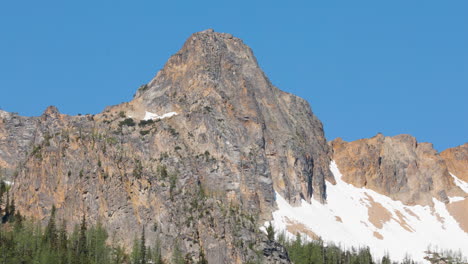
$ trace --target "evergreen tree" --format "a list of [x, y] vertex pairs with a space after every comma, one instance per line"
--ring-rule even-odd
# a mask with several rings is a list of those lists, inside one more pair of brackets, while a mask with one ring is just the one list
[[137, 239], [137, 236], [135, 236], [133, 240], [133, 245], [131, 253], [131, 260], [132, 264], [139, 264], [141, 263], [140, 250], [141, 249], [140, 244], [140, 240]]
[[65, 264], [68, 263], [68, 248], [69, 250], [68, 243], [68, 238], [66, 228], [66, 221], [64, 220], [63, 219], [60, 227], [58, 231], [58, 247], [60, 254], [60, 262], [61, 264]]
[[202, 247], [200, 249], [199, 255], [199, 259], [198, 264], [208, 264], [208, 261], [206, 260], [204, 251]]
[[44, 234], [44, 240], [47, 244], [53, 248], [58, 248], [58, 233], [55, 220], [56, 209], [55, 205], [53, 205], [51, 211], [51, 215]]
[[267, 228], [266, 227], [267, 235], [268, 239], [271, 241], [273, 241], [275, 238], [275, 232], [273, 227], [270, 221], [269, 224]]
[[188, 252], [185, 256], [184, 260], [184, 264], [192, 264], [194, 263], [192, 258]]
[[155, 246], [153, 252], [153, 260], [155, 264], [164, 264], [164, 262], [162, 258], [161, 247], [161, 243], [159, 237], [157, 237], [155, 244]]
[[10, 204], [9, 209], [8, 218], [8, 222], [13, 223], [15, 219], [14, 216], [15, 218], [16, 209], [14, 197], [13, 197]]
[[146, 246], [146, 258], [148, 262], [150, 262], [154, 259], [152, 249], [149, 245], [147, 248]]
[[8, 220], [10, 213], [10, 203], [9, 192], [7, 189], [6, 193], [6, 197], [5, 212], [3, 217], [2, 218], [2, 223], [6, 223]]
[[125, 253], [125, 249], [120, 246], [116, 246], [118, 247], [114, 247], [112, 253], [112, 262], [109, 263], [116, 264], [129, 263], [129, 261], [128, 257]]
[[89, 253], [88, 254], [90, 258], [95, 263], [103, 263], [108, 262], [109, 250], [106, 244], [106, 241], [108, 237], [107, 231], [105, 230], [100, 221], [98, 221], [96, 225], [92, 226], [87, 232], [88, 248]]
[[78, 240], [76, 251], [77, 258], [80, 264], [84, 264], [87, 263], [88, 252], [87, 243], [87, 238], [86, 234], [87, 228], [86, 218], [86, 214], [83, 214], [82, 222], [81, 222]]
[[145, 233], [145, 229], [143, 226], [140, 242], [140, 259], [139, 263], [144, 264], [146, 264], [146, 248]]
[[172, 256], [172, 263], [175, 264], [184, 264], [185, 261], [184, 260], [183, 254], [179, 247], [178, 242], [176, 242], [174, 248]]
[[6, 185], [4, 181], [2, 179], [0, 182], [0, 213], [2, 210], [2, 206], [1, 206], [3, 202], [3, 196], [6, 191]]
[[387, 252], [382, 258], [381, 264], [390, 264], [392, 263], [388, 254]]

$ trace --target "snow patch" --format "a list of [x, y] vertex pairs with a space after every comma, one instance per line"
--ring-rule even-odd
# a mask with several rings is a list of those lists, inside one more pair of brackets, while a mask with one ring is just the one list
[[[296, 236], [288, 231], [288, 223], [294, 221], [302, 224], [311, 231], [326, 241], [330, 241], [345, 247], [369, 246], [373, 255], [378, 259], [384, 256], [387, 251], [391, 258], [397, 260], [403, 260], [406, 254], [410, 254], [415, 260], [422, 261], [429, 245], [468, 252], [468, 234], [464, 232], [456, 221], [447, 210], [446, 205], [434, 198], [434, 207], [416, 205], [412, 206], [405, 205], [386, 196], [365, 188], [358, 188], [343, 181], [336, 163], [332, 160], [330, 168], [335, 177], [336, 185], [326, 182], [327, 194], [327, 204], [322, 204], [314, 200], [309, 203], [303, 200], [299, 207], [292, 207], [280, 194], [276, 192], [276, 202], [279, 209], [273, 213], [273, 218], [271, 222], [278, 234], [283, 231], [287, 237], [292, 239]], [[376, 202], [391, 214], [390, 219], [382, 224], [380, 229], [369, 220], [369, 208]], [[456, 196], [451, 199], [458, 200]]]
[[466, 193], [468, 193], [468, 183], [460, 179], [453, 174], [451, 172], [450, 174], [454, 179], [454, 183], [459, 187]]
[[11, 186], [15, 183], [14, 182], [5, 180], [2, 181], [6, 184], [6, 185]]
[[156, 120], [160, 119], [169, 118], [173, 116], [178, 115], [178, 113], [174, 112], [169, 112], [162, 115], [161, 116], [157, 114], [146, 111], [145, 110], [145, 115], [143, 119], [143, 120], [147, 121], [148, 120]]
[[466, 198], [462, 197], [447, 197], [449, 198], [449, 202], [451, 203], [455, 202], [462, 201]]

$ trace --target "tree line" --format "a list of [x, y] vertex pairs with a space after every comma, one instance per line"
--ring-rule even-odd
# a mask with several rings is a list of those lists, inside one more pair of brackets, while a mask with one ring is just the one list
[[[180, 264], [208, 264], [203, 249], [199, 251], [198, 261], [193, 261], [189, 254], [184, 255], [176, 242], [170, 259], [164, 259], [160, 247], [161, 243], [157, 238], [154, 247], [147, 246], [147, 240], [144, 227], [140, 236], [134, 238], [132, 250], [128, 253], [123, 247], [114, 241], [100, 222], [93, 225], [87, 223], [86, 215], [83, 214], [80, 224], [75, 225], [72, 232], [67, 232], [67, 224], [65, 220], [57, 221], [56, 216], [56, 209], [53, 205], [47, 224], [44, 226], [34, 220], [23, 217], [16, 208], [14, 199], [10, 197], [7, 184], [0, 180], [0, 264], [14, 263], [29, 264], [41, 263], [46, 264], [163, 264], [167, 263]], [[287, 239], [284, 233], [276, 234], [274, 229], [270, 224], [266, 229], [268, 239], [276, 241], [285, 247], [293, 264], [391, 264], [396, 263], [387, 255], [377, 260], [373, 257], [368, 247], [346, 249], [331, 243], [324, 243], [321, 239], [311, 241], [303, 239], [299, 233], [294, 239]], [[435, 253], [435, 250], [431, 250], [429, 262], [434, 263], [466, 263], [466, 259], [460, 253], [448, 252]], [[408, 256], [400, 263], [407, 264], [416, 263]]]
[[[412, 264], [417, 263], [408, 255], [400, 262], [391, 259], [388, 253], [381, 258], [374, 257], [371, 253], [369, 247], [347, 248], [329, 242], [325, 243], [322, 239], [314, 240], [306, 240], [297, 232], [295, 239], [288, 239], [284, 232], [277, 234], [271, 224], [266, 227], [267, 237], [271, 240], [275, 240], [286, 248], [290, 259], [295, 264], [395, 264], [399, 263], [404, 264]], [[445, 264], [468, 264], [465, 257], [459, 252], [445, 251], [429, 248], [426, 252], [428, 257], [424, 258], [430, 263]]]

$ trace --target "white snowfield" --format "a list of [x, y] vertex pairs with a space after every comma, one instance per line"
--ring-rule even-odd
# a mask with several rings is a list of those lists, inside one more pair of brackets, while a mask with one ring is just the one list
[[145, 110], [145, 115], [143, 119], [143, 120], [147, 121], [148, 120], [155, 120], [167, 118], [177, 115], [179, 114], [175, 112], [169, 112], [162, 115], [161, 116], [157, 114], [146, 111]]
[[[426, 206], [407, 206], [386, 196], [365, 188], [358, 188], [343, 181], [336, 163], [332, 161], [330, 167], [336, 180], [336, 186], [326, 181], [327, 195], [327, 204], [322, 204], [314, 200], [310, 203], [303, 201], [300, 207], [292, 207], [280, 194], [276, 192], [276, 201], [279, 209], [273, 213], [273, 218], [272, 222], [277, 234], [284, 230], [287, 237], [294, 238], [294, 234], [288, 231], [288, 226], [295, 224], [296, 230], [298, 225], [303, 229], [311, 231], [326, 241], [334, 242], [346, 248], [362, 246], [368, 246], [376, 259], [381, 259], [387, 251], [393, 260], [402, 260], [407, 254], [417, 261], [426, 262], [423, 258], [430, 244], [433, 248], [459, 250], [464, 253], [468, 252], [468, 234], [461, 229], [458, 223], [448, 212], [445, 204], [433, 198], [434, 207]], [[376, 218], [385, 221], [377, 221], [369, 215], [386, 215], [386, 217]], [[451, 197], [451, 202], [466, 199], [462, 197]], [[462, 185], [466, 183], [458, 179]], [[305, 237], [307, 232], [301, 232]]]
[[466, 193], [468, 193], [468, 183], [466, 182], [465, 182], [457, 177], [451, 173], [450, 174], [454, 179], [454, 183], [459, 187]]

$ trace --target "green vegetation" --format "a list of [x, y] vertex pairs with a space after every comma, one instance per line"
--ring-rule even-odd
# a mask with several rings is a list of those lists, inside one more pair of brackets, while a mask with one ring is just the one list
[[55, 207], [52, 208], [50, 217], [46, 227], [42, 228], [38, 222], [28, 220], [21, 216], [19, 212], [15, 212], [13, 200], [2, 213], [4, 222], [0, 226], [0, 263], [49, 264], [147, 264], [151, 263], [160, 264], [164, 264], [158, 244], [155, 250], [146, 246], [146, 240], [144, 230], [142, 232], [140, 240], [136, 240], [130, 257], [122, 247], [117, 245], [108, 243], [108, 234], [104, 227], [99, 222], [95, 225], [89, 227], [85, 216], [83, 216], [80, 225], [76, 225], [73, 232], [70, 235], [66, 230], [66, 222], [62, 221], [59, 227], [56, 221], [56, 211]]
[[174, 197], [174, 192], [176, 188], [177, 178], [177, 174], [175, 173], [171, 173], [170, 176], [170, 197], [172, 201]]
[[209, 106], [205, 106], [204, 109], [205, 111], [209, 113], [212, 112], [213, 109]]
[[158, 175], [159, 173], [160, 178], [164, 180], [165, 179], [169, 176], [168, 175], [167, 169], [165, 165], [158, 165], [157, 169]]
[[143, 166], [141, 160], [137, 159], [133, 160], [135, 161], [135, 166], [133, 170], [133, 175], [135, 178], [140, 179], [142, 177], [143, 173]]
[[204, 153], [205, 160], [207, 163], [210, 159], [210, 153], [207, 149]]
[[146, 84], [142, 84], [144, 85], [141, 85], [138, 89], [139, 92], [143, 92], [147, 90], [148, 89], [148, 85]]
[[179, 247], [178, 242], [176, 242], [174, 248], [172, 256], [172, 263], [177, 264], [184, 264], [185, 262], [183, 256], [183, 254]]
[[[425, 253], [428, 255], [424, 258], [431, 263], [463, 264], [464, 264], [468, 263], [468, 259], [464, 256], [460, 250], [456, 251], [450, 250], [441, 250], [437, 248], [437, 247], [433, 249], [432, 246], [429, 246]], [[409, 257], [405, 258], [409, 260]], [[405, 264], [410, 262], [404, 262]]]
[[[150, 120], [141, 120], [138, 125], [138, 126], [142, 127], [146, 127], [145, 126], [154, 124], [156, 121], [152, 119], [148, 119]], [[159, 122], [159, 119], [158, 120]]]
[[150, 130], [140, 130], [139, 132], [141, 136], [144, 136], [150, 133]]
[[136, 125], [135, 121], [131, 118], [127, 118], [123, 120], [124, 121], [119, 122], [119, 126], [121, 127], [123, 126], [127, 126], [132, 127]]
[[[143, 227], [140, 235], [135, 236], [131, 252], [127, 254], [123, 247], [109, 241], [109, 236], [106, 230], [99, 221], [94, 225], [88, 225], [87, 216], [83, 215], [80, 224], [76, 224], [72, 233], [67, 233], [67, 223], [56, 219], [56, 206], [51, 207], [50, 215], [44, 228], [39, 222], [24, 218], [16, 208], [14, 199], [10, 197], [8, 186], [0, 179], [0, 263], [51, 264], [165, 264], [161, 252], [161, 242], [157, 235], [154, 248], [147, 246], [148, 237]], [[276, 234], [271, 222], [266, 229], [268, 240], [280, 243], [285, 247], [292, 262], [296, 264], [371, 264], [379, 263], [386, 264], [395, 264], [388, 255], [377, 260], [372, 257], [369, 248], [345, 248], [329, 243], [325, 243], [321, 240], [313, 241], [306, 241], [298, 234], [294, 240], [287, 240], [284, 233]], [[258, 252], [258, 256], [245, 263], [262, 263], [263, 257], [262, 251], [255, 247], [256, 241], [243, 239], [241, 229], [246, 228], [253, 232], [258, 231], [255, 217], [242, 211], [241, 207], [231, 204], [220, 204], [220, 209], [226, 223], [232, 231], [234, 245], [244, 249], [248, 249]], [[211, 215], [213, 208], [205, 206], [206, 194], [200, 183], [198, 189], [192, 189], [193, 199], [188, 202], [187, 210], [190, 214], [187, 223], [187, 227], [191, 227], [194, 221], [204, 219], [214, 227], [214, 220]], [[466, 263], [466, 259], [462, 256], [461, 252], [443, 251], [429, 248], [427, 260], [432, 263]], [[182, 251], [179, 242], [175, 241], [172, 248], [172, 253], [168, 258], [169, 263], [190, 263], [207, 264], [204, 248], [200, 247], [198, 262], [194, 262], [191, 255]], [[174, 171], [169, 173], [164, 165], [160, 165], [157, 169], [163, 179], [169, 179], [171, 196], [176, 187], [177, 181], [177, 175]], [[414, 260], [408, 257], [400, 263], [407, 264], [415, 264]], [[154, 232], [160, 229], [155, 223], [148, 227]], [[200, 239], [198, 232], [196, 239]]]
[[[397, 262], [391, 259], [388, 254], [379, 259], [375, 259], [370, 252], [369, 247], [359, 248], [351, 248], [345, 249], [332, 243], [324, 243], [321, 239], [312, 241], [303, 241], [300, 235], [296, 236], [295, 240], [287, 240], [284, 233], [282, 233], [277, 236], [277, 242], [283, 245], [286, 249], [292, 262], [296, 264], [309, 264], [313, 263], [320, 264], [374, 264], [378, 263], [383, 264], [394, 264], [398, 263], [407, 264], [417, 263], [408, 256], [401, 262]], [[429, 255], [425, 259], [432, 263], [461, 264], [468, 263], [460, 252], [433, 250], [429, 249], [425, 252]], [[267, 227], [268, 236], [270, 237], [270, 233], [275, 231], [268, 231], [269, 227]]]
[[118, 140], [116, 138], [112, 137], [107, 137], [106, 140], [107, 143], [111, 145], [114, 145], [118, 143]]
[[42, 155], [41, 152], [42, 146], [40, 145], [35, 145], [33, 148], [32, 153], [31, 151], [31, 156], [34, 156], [39, 159], [42, 159]]
[[335, 245], [331, 244], [325, 245], [322, 240], [307, 242], [303, 241], [300, 235], [297, 235], [295, 241], [290, 241], [286, 240], [284, 234], [280, 234], [277, 241], [285, 246], [289, 254], [290, 259], [296, 264], [307, 264], [311, 263], [324, 264], [365, 264], [374, 264], [369, 248], [364, 248], [345, 250]]
[[177, 137], [179, 134], [175, 129], [170, 126], [167, 128], [167, 129], [173, 137]]
[[50, 139], [53, 137], [47, 132], [45, 133], [44, 134], [44, 145], [46, 146], [50, 146]]
[[269, 240], [274, 240], [275, 236], [275, 232], [273, 227], [271, 223], [271, 221], [266, 229], [267, 233], [267, 236]]

